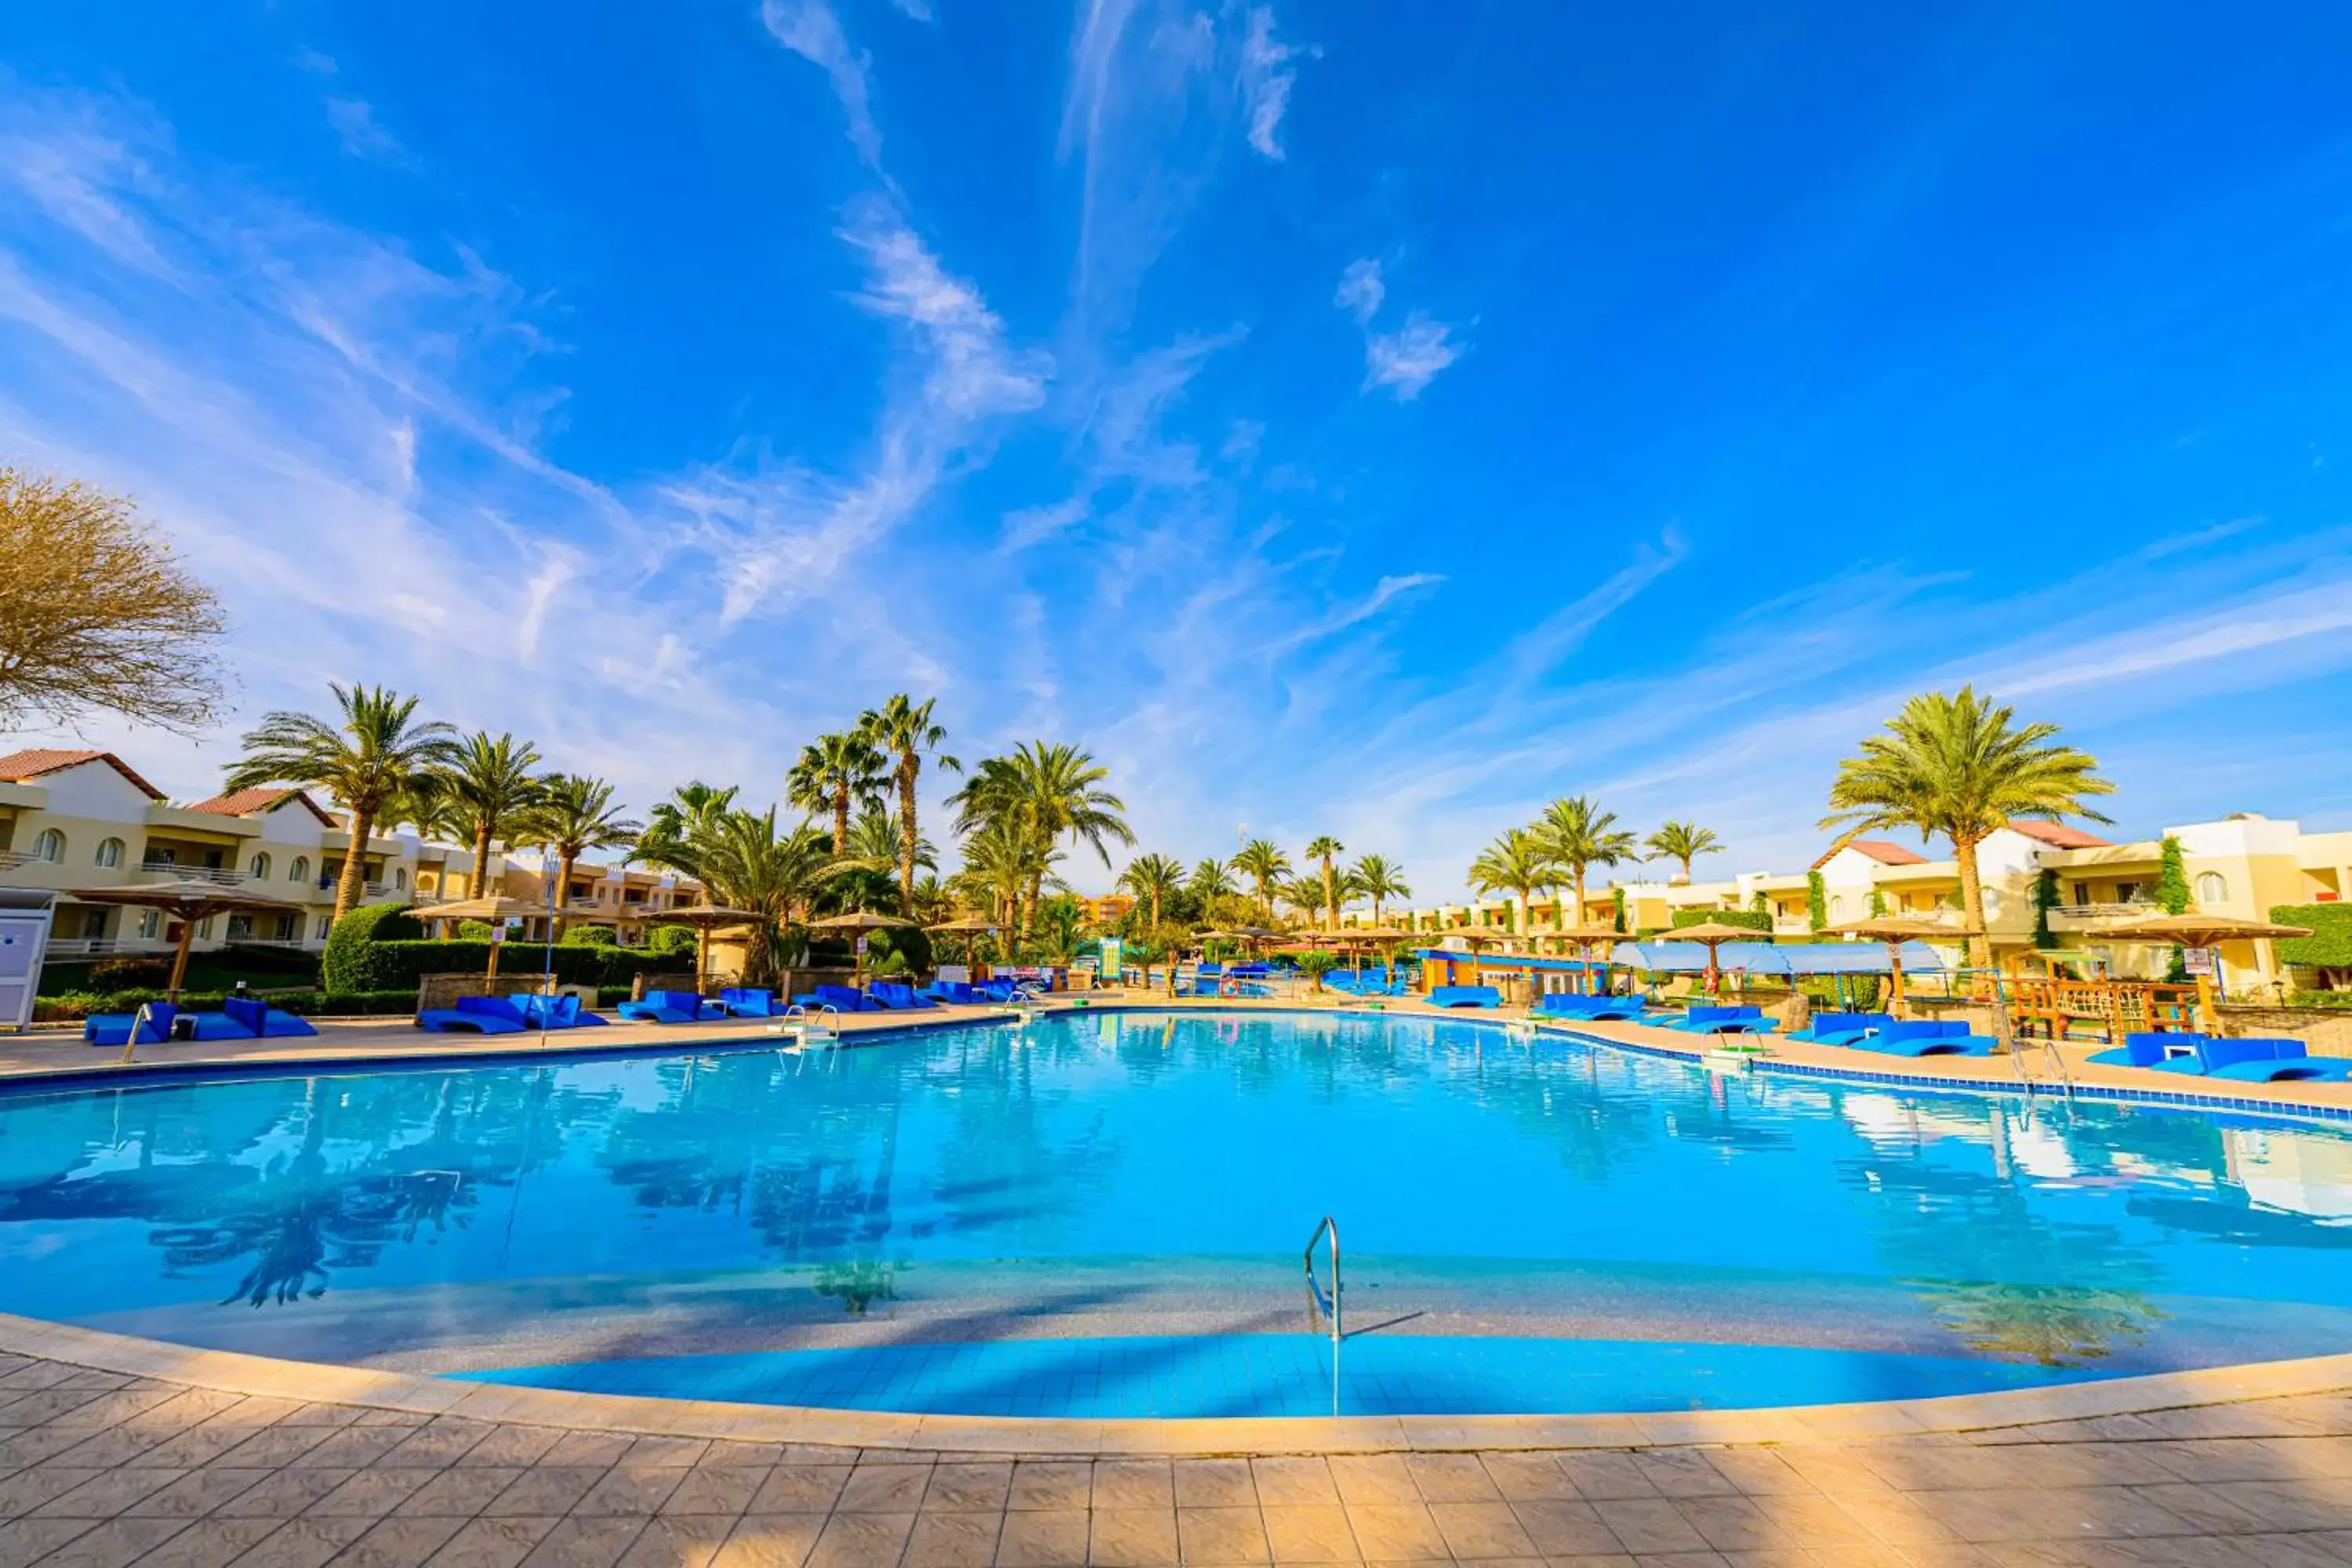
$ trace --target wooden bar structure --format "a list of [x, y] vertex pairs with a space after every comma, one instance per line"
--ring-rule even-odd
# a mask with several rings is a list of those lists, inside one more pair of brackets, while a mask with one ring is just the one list
[[2061, 1040], [2085, 1037], [2085, 1030], [2116, 1046], [2130, 1032], [2193, 1031], [2197, 1028], [2198, 992], [2194, 985], [2115, 980], [2082, 980], [2047, 976], [2013, 976], [2008, 983], [2010, 1017], [2017, 1037]]

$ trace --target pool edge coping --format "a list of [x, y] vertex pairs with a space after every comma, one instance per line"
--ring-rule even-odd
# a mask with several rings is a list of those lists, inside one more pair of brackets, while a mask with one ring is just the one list
[[2035, 1388], [1884, 1402], [1643, 1415], [1073, 1419], [916, 1415], [555, 1391], [199, 1349], [0, 1312], [0, 1352], [226, 1393], [440, 1416], [648, 1436], [926, 1452], [1006, 1455], [1252, 1455], [1571, 1449], [1841, 1442], [1891, 1437], [1921, 1438], [2343, 1392], [2352, 1388], [2352, 1352]]

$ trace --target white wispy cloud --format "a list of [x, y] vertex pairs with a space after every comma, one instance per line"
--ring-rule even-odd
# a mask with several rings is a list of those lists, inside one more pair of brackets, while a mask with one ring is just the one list
[[1386, 300], [1388, 291], [1379, 261], [1360, 258], [1344, 268], [1333, 302], [1351, 315], [1363, 336], [1365, 353], [1364, 392], [1385, 389], [1400, 402], [1413, 402], [1434, 377], [1457, 361], [1465, 350], [1453, 336], [1454, 329], [1418, 310], [1410, 311], [1397, 331], [1382, 333], [1371, 326]]
[[857, 202], [843, 237], [864, 255], [869, 268], [868, 286], [857, 300], [876, 314], [909, 323], [920, 335], [929, 363], [926, 392], [941, 412], [959, 419], [1025, 411], [1040, 405], [1051, 363], [1042, 352], [1015, 353], [1007, 348], [1003, 323], [969, 282], [949, 275], [892, 205], [877, 197]]
[[1248, 8], [1241, 47], [1239, 80], [1248, 123], [1248, 143], [1264, 157], [1279, 161], [1285, 156], [1277, 136], [1297, 74], [1290, 63], [1298, 51], [1276, 40], [1274, 14], [1271, 6], [1258, 5]]
[[935, 15], [926, 0], [891, 0], [898, 10], [913, 20], [928, 23], [935, 21]]
[[353, 97], [335, 96], [327, 99], [326, 111], [329, 123], [337, 133], [347, 154], [355, 157], [392, 163], [407, 162], [408, 153], [402, 143], [376, 121], [373, 108], [366, 100]]
[[845, 115], [848, 138], [866, 163], [878, 170], [881, 164], [881, 140], [873, 118], [869, 80], [870, 58], [862, 51], [853, 48], [835, 11], [822, 0], [762, 0], [761, 14], [764, 26], [777, 41], [825, 71]]

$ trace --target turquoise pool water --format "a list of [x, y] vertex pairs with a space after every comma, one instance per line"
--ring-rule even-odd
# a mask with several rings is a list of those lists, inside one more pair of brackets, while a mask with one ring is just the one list
[[[2352, 1349], [2352, 1141], [2332, 1131], [2106, 1105], [2062, 1107], [1704, 1069], [1549, 1036], [1530, 1043], [1473, 1022], [1301, 1015], [1104, 1014], [926, 1033], [858, 1049], [782, 1056], [764, 1042], [687, 1054], [435, 1066], [0, 1095], [0, 1310], [257, 1353], [642, 1392], [730, 1390], [728, 1396], [978, 1413], [1185, 1415], [1349, 1410], [1675, 1408], [1953, 1392]], [[1303, 1288], [1299, 1249], [1326, 1212], [1344, 1236], [1349, 1330], [1336, 1381]]]

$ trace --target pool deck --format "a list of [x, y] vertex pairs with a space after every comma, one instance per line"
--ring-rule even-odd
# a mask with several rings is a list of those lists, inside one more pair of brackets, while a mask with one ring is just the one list
[[[367, 1565], [866, 1568], [1425, 1562], [1547, 1563], [1592, 1568], [1873, 1568], [1876, 1565], [2215, 1564], [2273, 1568], [2352, 1563], [2352, 1354], [1937, 1400], [1655, 1415], [1181, 1421], [1028, 1421], [790, 1409], [553, 1392], [229, 1354], [0, 1315], [0, 1564]], [[146, 1068], [304, 1066], [536, 1054], [538, 1038], [427, 1036], [398, 1021], [331, 1025], [303, 1039], [142, 1047]], [[2352, 1106], [2346, 1086], [2211, 1086], [2084, 1065], [2069, 1051], [2074, 1082], [2296, 1114]], [[1913, 1062], [1783, 1042], [1775, 1063], [2011, 1090], [2016, 1060]], [[120, 1055], [37, 1035], [0, 1039], [0, 1080], [94, 1081]], [[563, 1054], [741, 1039], [742, 1025], [619, 1026], [550, 1037]], [[1606, 1023], [1576, 1030], [1637, 1047], [1703, 1057], [1709, 1043], [1669, 1031]], [[844, 1019], [845, 1036], [908, 1026], [893, 1014]], [[1297, 1005], [1202, 1000], [1174, 1006], [1227, 1013]], [[987, 1020], [983, 1009], [940, 1009], [922, 1025]]]

